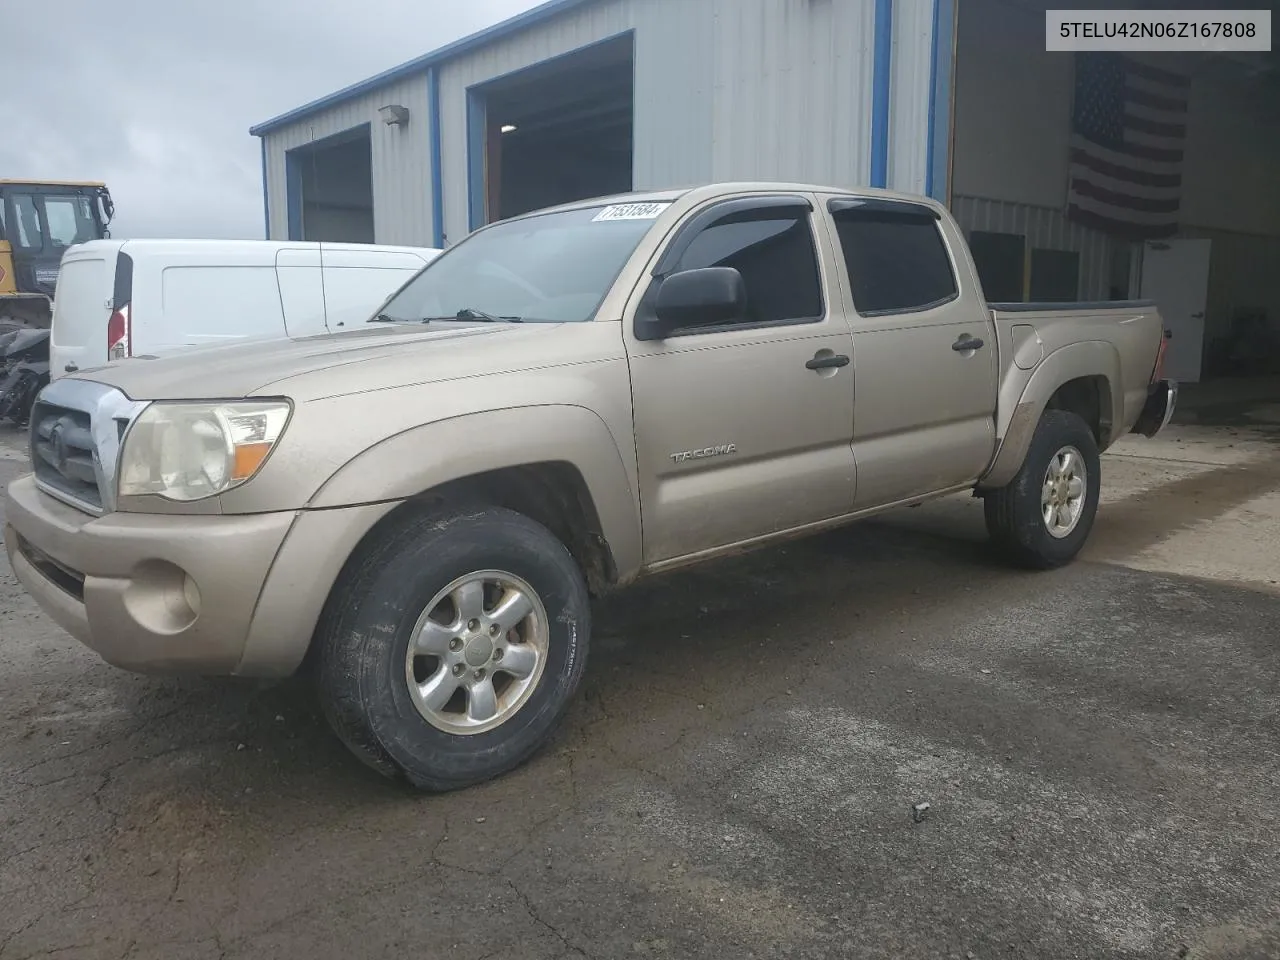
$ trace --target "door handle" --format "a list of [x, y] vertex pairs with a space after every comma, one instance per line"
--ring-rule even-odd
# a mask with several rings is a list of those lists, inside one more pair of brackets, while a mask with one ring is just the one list
[[847, 366], [850, 362], [850, 358], [845, 355], [833, 355], [829, 356], [817, 356], [806, 362], [806, 368], [813, 371], [835, 368], [841, 368]]
[[977, 350], [983, 348], [985, 344], [983, 340], [979, 338], [975, 338], [965, 334], [960, 337], [952, 346], [953, 351], [964, 352]]
[[78, 370], [78, 366], [73, 363], [69, 363], [64, 366], [64, 371], [68, 373], [75, 372]]

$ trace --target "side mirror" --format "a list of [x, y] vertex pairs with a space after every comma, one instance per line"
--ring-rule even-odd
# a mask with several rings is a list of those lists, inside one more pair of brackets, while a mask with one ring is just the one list
[[724, 267], [709, 267], [675, 273], [664, 280], [658, 292], [655, 305], [656, 323], [650, 321], [647, 339], [660, 338], [673, 330], [691, 327], [713, 326], [732, 322], [744, 316], [747, 299], [745, 285], [741, 275], [736, 269]]

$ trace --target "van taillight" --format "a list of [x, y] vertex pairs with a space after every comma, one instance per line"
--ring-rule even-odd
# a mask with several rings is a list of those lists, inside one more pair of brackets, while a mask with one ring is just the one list
[[129, 316], [130, 309], [127, 304], [113, 311], [108, 321], [107, 340], [107, 352], [108, 360], [116, 360], [132, 356]]
[[1172, 331], [1163, 330], [1156, 361], [1151, 378], [1151, 383], [1156, 383], [1163, 379], [1163, 366], [1169, 343], [1173, 335]]

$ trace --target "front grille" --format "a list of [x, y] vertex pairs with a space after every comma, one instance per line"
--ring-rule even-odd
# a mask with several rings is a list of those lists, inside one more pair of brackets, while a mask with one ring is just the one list
[[95, 512], [102, 511], [102, 498], [98, 483], [90, 413], [38, 400], [33, 409], [30, 422], [32, 462], [37, 481], [43, 484], [53, 492], [58, 493]]

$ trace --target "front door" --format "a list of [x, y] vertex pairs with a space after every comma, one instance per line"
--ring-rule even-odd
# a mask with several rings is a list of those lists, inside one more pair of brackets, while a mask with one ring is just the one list
[[973, 290], [963, 290], [948, 249], [964, 242], [956, 230], [946, 228], [930, 207], [908, 202], [835, 197], [827, 203], [843, 262], [854, 344], [855, 392], [854, 451], [858, 469], [857, 509], [872, 508], [961, 486], [975, 481], [988, 466], [994, 448], [998, 358], [988, 311]]
[[750, 540], [852, 512], [856, 476], [851, 447], [853, 392], [852, 364], [840, 366], [852, 351], [851, 334], [839, 299], [826, 296], [834, 270], [830, 249], [815, 233], [811, 201], [798, 197], [727, 201], [701, 213], [673, 240], [675, 261], [663, 274], [710, 266], [735, 267], [743, 276], [749, 304], [742, 322], [642, 342], [628, 333], [646, 562], [652, 564]]
[[1164, 376], [1182, 382], [1199, 382], [1201, 373], [1212, 242], [1206, 238], [1147, 242], [1143, 248], [1141, 297], [1155, 301], [1167, 331], [1172, 332], [1164, 362]]

